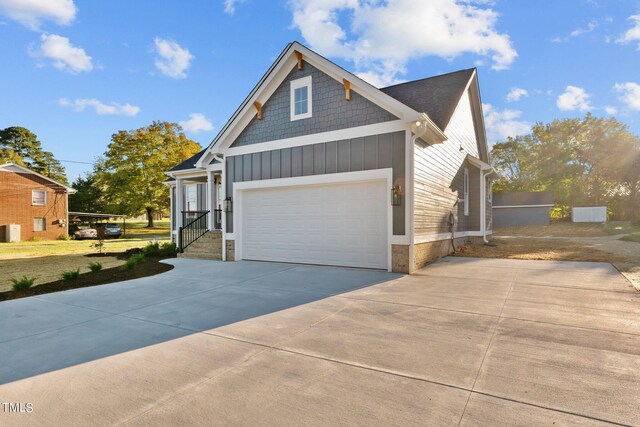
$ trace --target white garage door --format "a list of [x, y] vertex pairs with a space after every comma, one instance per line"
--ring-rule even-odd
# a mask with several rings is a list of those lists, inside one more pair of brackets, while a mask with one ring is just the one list
[[363, 182], [246, 190], [242, 193], [242, 222], [241, 243], [243, 259], [387, 269], [387, 209], [386, 186], [384, 181]]

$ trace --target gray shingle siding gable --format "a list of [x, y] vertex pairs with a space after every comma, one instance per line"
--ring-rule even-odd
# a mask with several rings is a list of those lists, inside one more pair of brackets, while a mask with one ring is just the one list
[[[263, 106], [263, 119], [258, 121], [255, 116], [234, 142], [231, 146], [235, 147], [288, 138], [361, 126], [390, 121], [398, 119], [394, 115], [363, 97], [351, 89], [351, 101], [346, 101], [344, 88], [342, 84], [304, 61], [303, 70], [298, 71], [296, 64], [283, 82]], [[312, 117], [305, 119], [291, 121], [290, 110], [290, 82], [308, 76], [312, 76]]]

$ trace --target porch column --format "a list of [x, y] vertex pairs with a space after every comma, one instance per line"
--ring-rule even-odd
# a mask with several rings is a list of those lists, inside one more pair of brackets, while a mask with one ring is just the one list
[[215, 184], [213, 172], [207, 170], [207, 177], [206, 208], [208, 211], [208, 228], [210, 231], [214, 229], [214, 217], [213, 213], [214, 205], [214, 197], [213, 199]]
[[179, 178], [176, 178], [176, 199], [175, 203], [176, 209], [176, 241], [179, 248], [181, 247], [180, 235], [179, 230], [183, 225], [183, 216], [182, 212], [184, 209], [184, 188], [183, 179]]

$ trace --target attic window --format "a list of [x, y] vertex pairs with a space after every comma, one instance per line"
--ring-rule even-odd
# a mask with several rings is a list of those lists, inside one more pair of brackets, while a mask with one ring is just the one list
[[312, 80], [311, 75], [303, 78], [295, 80], [290, 82], [291, 94], [291, 121], [312, 117]]

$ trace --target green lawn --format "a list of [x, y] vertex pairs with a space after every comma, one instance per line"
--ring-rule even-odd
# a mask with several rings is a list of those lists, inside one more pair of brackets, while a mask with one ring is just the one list
[[[37, 242], [27, 241], [12, 243], [0, 243], [0, 259], [10, 259], [72, 254], [98, 253], [92, 246], [97, 240], [51, 240]], [[157, 221], [154, 228], [145, 228], [147, 222], [126, 222], [127, 229], [126, 236], [118, 239], [106, 239], [103, 250], [108, 253], [121, 252], [131, 248], [146, 246], [151, 241], [169, 241], [170, 232], [168, 220]]]

